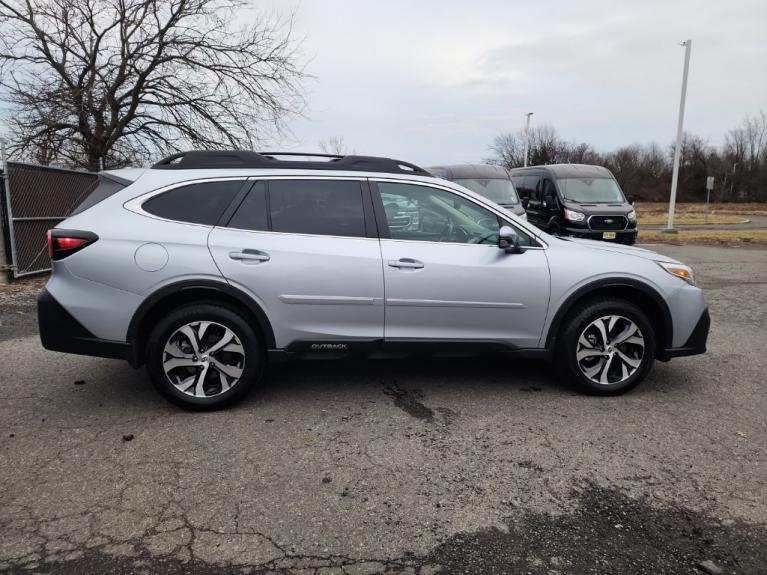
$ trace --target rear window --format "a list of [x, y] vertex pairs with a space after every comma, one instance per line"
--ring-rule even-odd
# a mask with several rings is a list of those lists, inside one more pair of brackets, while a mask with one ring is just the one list
[[107, 174], [98, 174], [98, 184], [95, 189], [87, 195], [77, 207], [70, 212], [70, 216], [78, 214], [86, 210], [123, 189], [132, 183], [128, 180]]
[[272, 231], [304, 234], [365, 237], [365, 224], [361, 183], [357, 181], [307, 180], [271, 180], [268, 185], [269, 195], [269, 207]]
[[238, 180], [230, 181], [208, 182], [186, 185], [155, 196], [144, 202], [142, 206], [145, 211], [153, 215], [166, 219], [189, 223], [208, 225], [215, 225], [223, 213], [243, 186], [244, 181]]

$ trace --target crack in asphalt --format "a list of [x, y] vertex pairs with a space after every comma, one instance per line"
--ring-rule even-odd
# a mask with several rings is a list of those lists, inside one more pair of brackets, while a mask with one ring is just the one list
[[[0, 563], [0, 573], [11, 575], [27, 573], [31, 570], [52, 575], [106, 573], [118, 575], [145, 572], [157, 575], [214, 575], [237, 572], [265, 575], [300, 572], [318, 575], [363, 573], [408, 574], [412, 575], [474, 573], [485, 575], [574, 573], [579, 574], [686, 575], [713, 564], [721, 573], [747, 575], [763, 574], [767, 561], [767, 526], [718, 519], [676, 504], [655, 507], [650, 497], [632, 498], [620, 489], [601, 487], [589, 480], [570, 491], [574, 506], [567, 512], [553, 514], [516, 510], [512, 504], [508, 506], [503, 526], [454, 534], [422, 556], [410, 553], [395, 558], [355, 557], [345, 554], [295, 552], [257, 530], [218, 530], [195, 527], [183, 516], [164, 521], [169, 530], [163, 530], [156, 525], [146, 530], [142, 536], [121, 541], [109, 539], [98, 545], [69, 542], [66, 537], [58, 539], [58, 551], [45, 555], [30, 554]], [[208, 561], [195, 552], [195, 541], [205, 535], [220, 539], [218, 546], [234, 543], [235, 557], [230, 561]], [[240, 560], [259, 547], [258, 540], [271, 548], [273, 557], [260, 562]], [[154, 538], [182, 534], [163, 550], [151, 544]], [[38, 543], [39, 548], [50, 547], [52, 540]], [[185, 558], [178, 558], [181, 550], [186, 550]]]
[[[12, 325], [0, 317], [0, 362], [5, 365], [4, 405], [0, 407], [0, 573], [202, 575], [238, 573], [385, 574], [674, 575], [702, 573], [713, 568], [727, 575], [767, 574], [767, 555], [764, 393], [764, 307], [752, 304], [764, 295], [764, 281], [741, 285], [765, 265], [762, 258], [731, 274], [744, 279], [737, 288], [710, 292], [713, 323], [709, 355], [656, 365], [646, 384], [627, 397], [595, 399], [574, 395], [550, 381], [537, 364], [494, 362], [390, 362], [275, 368], [264, 387], [234, 409], [216, 414], [184, 414], [164, 404], [153, 394], [145, 377], [109, 360], [90, 360], [41, 351], [37, 340], [20, 338], [33, 328], [34, 313], [14, 314]], [[4, 334], [17, 341], [1, 343]]]

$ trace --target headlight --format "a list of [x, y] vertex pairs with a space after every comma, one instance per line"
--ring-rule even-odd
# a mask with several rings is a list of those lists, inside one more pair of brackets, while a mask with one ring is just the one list
[[565, 208], [564, 215], [565, 219], [572, 221], [579, 222], [585, 220], [585, 214]]
[[637, 218], [636, 217], [636, 212], [633, 210], [627, 214], [628, 221], [635, 222]]
[[681, 264], [661, 262], [656, 262], [669, 273], [685, 281], [691, 285], [695, 285], [694, 275], [691, 267]]

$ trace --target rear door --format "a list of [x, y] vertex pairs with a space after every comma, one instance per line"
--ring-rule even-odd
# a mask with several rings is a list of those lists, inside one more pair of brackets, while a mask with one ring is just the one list
[[216, 263], [228, 281], [251, 295], [261, 306], [272, 323], [278, 348], [335, 349], [351, 349], [350, 345], [339, 342], [380, 340], [383, 336], [384, 316], [382, 262], [367, 184], [362, 180], [335, 178], [294, 178], [258, 180], [229, 220], [213, 230], [209, 237], [209, 246]]

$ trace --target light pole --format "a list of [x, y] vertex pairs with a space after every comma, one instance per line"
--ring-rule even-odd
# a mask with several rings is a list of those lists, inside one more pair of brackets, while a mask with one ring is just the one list
[[683, 126], [687, 87], [690, 56], [692, 41], [693, 40], [689, 39], [679, 44], [685, 46], [685, 57], [682, 84], [677, 131], [676, 143], [674, 155], [671, 189], [668, 217], [667, 231], [673, 230], [675, 207], [678, 179], [678, 175], [681, 152], [683, 133]]
[[526, 114], [525, 136], [524, 157], [523, 163], [524, 167], [527, 167], [528, 163], [529, 146], [530, 136], [529, 127], [530, 129], [530, 121], [531, 117], [534, 113], [530, 112]]

